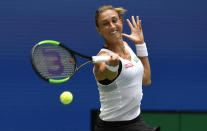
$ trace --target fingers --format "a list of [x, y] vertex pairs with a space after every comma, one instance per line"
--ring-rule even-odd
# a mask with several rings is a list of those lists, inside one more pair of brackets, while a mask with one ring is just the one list
[[107, 65], [113, 66], [117, 66], [119, 63], [119, 56], [115, 54], [110, 54], [110, 59], [107, 61], [106, 62]]
[[142, 30], [141, 21], [140, 19], [139, 21], [139, 26], [140, 30]]
[[122, 36], [123, 36], [129, 39], [130, 37], [130, 35], [123, 33], [122, 32]]
[[139, 24], [139, 20], [140, 22], [139, 17], [140, 16], [136, 16], [136, 21], [138, 26]]
[[140, 16], [136, 16], [136, 20], [134, 16], [131, 16], [131, 22], [128, 18], [127, 21], [127, 22], [131, 30], [131, 34], [130, 35], [123, 33], [122, 32], [122, 36], [127, 38], [133, 42], [134, 43], [143, 43], [144, 40], [143, 33], [141, 25], [141, 21], [139, 17]]
[[137, 27], [138, 24], [136, 22], [133, 15], [132, 17], [131, 15], [132, 22], [134, 27]]
[[128, 24], [131, 29], [133, 28], [133, 26], [128, 18], [127, 20], [126, 20]]
[[131, 29], [134, 28], [138, 27], [141, 28], [141, 19], [140, 21], [139, 16], [136, 16], [136, 21], [134, 17], [135, 16], [131, 16], [131, 21], [132, 21], [131, 23], [129, 19], [126, 20], [128, 24]]
[[141, 23], [141, 19], [140, 21], [139, 16], [137, 16], [137, 24], [140, 30], [141, 28], [142, 30]]
[[136, 20], [138, 28], [139, 27], [141, 27], [141, 19], [140, 21], [139, 16], [136, 16]]

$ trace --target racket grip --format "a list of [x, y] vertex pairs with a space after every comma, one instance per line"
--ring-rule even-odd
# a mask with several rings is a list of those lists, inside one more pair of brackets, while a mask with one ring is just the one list
[[93, 63], [97, 63], [104, 62], [110, 59], [110, 56], [92, 56], [92, 59]]

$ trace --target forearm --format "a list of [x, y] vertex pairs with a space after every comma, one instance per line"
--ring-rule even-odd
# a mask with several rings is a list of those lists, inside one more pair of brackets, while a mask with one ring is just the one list
[[136, 44], [136, 50], [137, 54], [143, 65], [144, 69], [143, 79], [142, 84], [146, 86], [151, 84], [151, 74], [150, 65], [148, 57], [148, 53], [147, 48], [145, 43], [143, 41], [143, 44]]
[[150, 65], [148, 57], [139, 57], [139, 58], [141, 61], [143, 65], [144, 69], [144, 71], [142, 83], [144, 86], [147, 86], [151, 84], [151, 72]]
[[110, 54], [106, 53], [108, 54], [106, 54], [102, 53], [98, 55], [106, 55], [110, 56], [110, 59], [105, 62], [99, 63], [95, 63], [95, 69], [94, 67], [95, 75], [97, 80], [102, 80], [106, 79], [113, 80], [118, 75], [119, 63], [120, 59], [119, 61], [119, 56], [114, 54]]

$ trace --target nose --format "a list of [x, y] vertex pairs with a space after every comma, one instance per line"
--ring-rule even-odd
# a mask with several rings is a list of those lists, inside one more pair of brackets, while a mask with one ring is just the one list
[[111, 22], [110, 24], [111, 28], [114, 28], [115, 27], [114, 23]]

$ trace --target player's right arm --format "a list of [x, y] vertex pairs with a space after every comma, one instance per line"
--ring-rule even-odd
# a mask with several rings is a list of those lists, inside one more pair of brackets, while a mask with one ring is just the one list
[[99, 63], [95, 63], [94, 66], [94, 73], [97, 81], [100, 81], [106, 79], [111, 80], [115, 79], [118, 74], [118, 70], [116, 71], [111, 71], [111, 70], [107, 68], [107, 65], [112, 67], [116, 67], [120, 64], [119, 63], [120, 60], [118, 55], [105, 52], [101, 52], [97, 55], [100, 56], [110, 56], [110, 59], [108, 61]]

